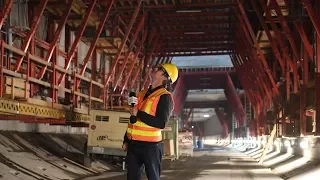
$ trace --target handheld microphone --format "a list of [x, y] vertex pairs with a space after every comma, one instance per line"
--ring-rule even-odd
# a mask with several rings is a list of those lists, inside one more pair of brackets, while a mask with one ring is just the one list
[[[136, 93], [133, 91], [131, 91], [129, 95], [129, 97], [136, 97]], [[132, 102], [131, 105], [131, 107], [134, 107], [135, 103]]]
[[[130, 123], [132, 124], [136, 123], [137, 119], [136, 120], [136, 116], [131, 115], [130, 118]], [[129, 93], [129, 97], [136, 97], [136, 94], [134, 90], [131, 90], [130, 95]], [[133, 102], [131, 102], [131, 107], [134, 107], [135, 105], [135, 103]]]

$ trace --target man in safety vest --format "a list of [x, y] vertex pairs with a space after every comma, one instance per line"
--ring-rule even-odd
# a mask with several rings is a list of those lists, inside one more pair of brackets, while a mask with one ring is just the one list
[[127, 161], [128, 165], [127, 180], [141, 180], [142, 176], [143, 166], [144, 165], [146, 174], [149, 180], [160, 180], [161, 168], [161, 163], [163, 154], [162, 131], [165, 127], [170, 117], [174, 107], [174, 101], [171, 93], [167, 90], [171, 84], [172, 84], [178, 79], [178, 70], [175, 65], [169, 63], [165, 64], [162, 64], [153, 69], [151, 76], [151, 84], [148, 89], [143, 90], [138, 93], [136, 98], [129, 97], [131, 102], [137, 102], [137, 105], [130, 110], [131, 115], [136, 117], [136, 123], [129, 123], [125, 134], [122, 149], [127, 152]]

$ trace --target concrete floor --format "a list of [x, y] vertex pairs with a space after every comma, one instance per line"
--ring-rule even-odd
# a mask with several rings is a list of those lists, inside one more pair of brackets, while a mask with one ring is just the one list
[[[223, 147], [213, 147], [212, 149], [208, 149], [194, 152], [194, 157], [182, 157], [178, 160], [173, 162], [167, 161], [163, 161], [163, 169], [161, 179], [166, 180], [187, 180], [191, 179], [198, 180], [267, 180], [278, 180], [283, 178], [278, 177], [271, 172], [269, 168], [264, 167], [258, 164], [250, 158], [244, 154], [235, 152], [227, 148]], [[87, 180], [126, 180], [126, 172], [122, 172], [107, 172], [98, 176], [86, 178], [83, 179]], [[148, 179], [145, 176], [144, 174], [144, 179]]]

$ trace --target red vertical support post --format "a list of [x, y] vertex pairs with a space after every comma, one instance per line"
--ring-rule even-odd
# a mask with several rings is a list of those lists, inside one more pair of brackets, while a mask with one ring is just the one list
[[320, 3], [319, 1], [315, 1], [316, 5], [316, 11], [314, 14], [313, 11], [310, 0], [303, 0], [304, 4], [305, 2], [305, 7], [308, 12], [309, 16], [312, 21], [317, 33], [316, 46], [316, 66], [315, 81], [315, 85], [316, 103], [315, 101], [316, 109], [316, 120], [315, 118], [316, 124], [316, 132], [315, 134], [319, 136], [320, 134], [320, 25], [318, 17], [320, 16]]
[[[318, 71], [315, 75], [315, 81], [316, 97], [316, 103], [315, 101], [316, 107], [316, 135], [320, 136], [320, 77], [319, 68]], [[316, 43], [319, 44], [320, 44], [320, 43]]]
[[52, 87], [52, 108], [54, 108], [54, 104], [56, 100], [56, 94], [57, 96], [55, 87], [56, 83], [56, 77], [57, 77], [55, 65], [56, 65], [56, 61], [55, 61], [51, 64], [53, 65], [52, 78], [52, 85], [51, 83]]
[[14, 0], [8, 0], [4, 2], [6, 2], [2, 8], [1, 7], [0, 14], [0, 29], [1, 29], [4, 22], [7, 17], [10, 13], [12, 8], [12, 5]]
[[[290, 98], [290, 91], [291, 93], [290, 88], [290, 81], [291, 83], [290, 74], [290, 70], [288, 62], [290, 60], [286, 59], [286, 70], [285, 74], [286, 80], [286, 100], [289, 100]], [[293, 64], [293, 69], [295, 69], [295, 67]]]
[[[54, 37], [51, 43], [50, 44], [49, 49], [45, 58], [45, 61], [49, 63], [52, 56], [57, 45], [57, 43], [61, 34], [62, 30], [66, 23], [69, 15], [71, 11], [72, 5], [74, 1], [75, 0], [71, 0], [69, 1], [68, 2], [67, 7], [66, 7], [58, 25], [57, 29], [55, 32]], [[42, 79], [45, 73], [47, 66], [44, 66], [41, 70], [38, 77], [40, 78], [38, 79]], [[53, 30], [54, 32], [54, 29]]]
[[111, 76], [112, 76], [115, 70], [119, 60], [119, 58], [123, 50], [124, 46], [125, 46], [129, 36], [134, 23], [135, 23], [136, 19], [140, 9], [141, 3], [142, 5], [142, 0], [140, 0], [137, 5], [133, 15], [130, 21], [130, 23], [128, 27], [124, 38], [123, 41], [122, 41], [117, 53], [114, 58], [112, 62], [114, 62], [113, 63], [112, 67], [111, 67], [106, 80], [105, 83], [105, 87], [107, 87], [110, 80], [111, 80]]
[[[46, 5], [48, 1], [49, 0], [41, 0], [39, 5], [37, 6], [37, 10], [35, 16], [34, 16], [32, 21], [30, 30], [27, 34], [24, 40], [22, 47], [22, 51], [26, 53], [31, 41], [33, 37], [36, 32], [38, 26], [42, 15], [45, 9]], [[18, 58], [16, 62], [15, 72], [19, 71], [21, 65], [23, 60], [23, 56], [19, 58]]]
[[[27, 59], [27, 70], [26, 75], [25, 90], [25, 98], [28, 99], [27, 93], [29, 93], [30, 96], [30, 93], [26, 90], [28, 90], [27, 86], [29, 85], [30, 68], [30, 54], [28, 51], [26, 57]], [[2, 77], [2, 74], [1, 75]]]
[[0, 64], [1, 62], [0, 73], [0, 97], [4, 96], [3, 95], [4, 79], [3, 75], [4, 57], [4, 51], [5, 53], [4, 48], [4, 40], [1, 40], [1, 54], [0, 56], [1, 60]]
[[[96, 49], [95, 49], [92, 56], [92, 63], [91, 78], [91, 86], [90, 84], [91, 91], [91, 95], [90, 100], [92, 96], [96, 97], [97, 95], [97, 90], [92, 88], [93, 87], [92, 82], [93, 81], [97, 81], [97, 61], [98, 61], [97, 57], [97, 53]], [[90, 104], [91, 106], [89, 109], [92, 107], [92, 103]], [[100, 58], [100, 63], [101, 61], [101, 56]]]
[[[65, 52], [69, 52], [70, 46], [72, 43], [72, 38], [71, 40], [72, 34], [70, 27], [66, 26], [65, 27]], [[72, 95], [66, 92], [65, 93], [65, 101], [69, 103], [71, 102], [72, 96]], [[69, 81], [65, 81], [65, 88], [70, 89], [71, 89], [71, 82]], [[67, 75], [67, 79], [71, 76], [73, 75]], [[65, 64], [67, 60], [68, 59], [65, 59]]]
[[[80, 41], [83, 34], [85, 30], [87, 24], [89, 20], [89, 18], [94, 9], [95, 5], [97, 1], [98, 0], [92, 0], [91, 3], [88, 8], [77, 33], [76, 36], [76, 37], [73, 43], [69, 53], [67, 57], [66, 63], [64, 68], [65, 70], [69, 69], [71, 62], [71, 61], [74, 57], [76, 52], [76, 48], [78, 47], [79, 41]], [[66, 74], [62, 72], [57, 84], [60, 85], [63, 80], [64, 79]]]
[[305, 46], [304, 49], [303, 56], [304, 54], [303, 63], [304, 69], [302, 79], [302, 84], [300, 90], [300, 132], [304, 137], [306, 134], [306, 92], [308, 77], [308, 59], [307, 50]]
[[89, 102], [88, 113], [89, 115], [91, 110], [92, 104], [92, 95], [93, 87], [92, 78], [91, 76], [89, 91]]
[[[84, 75], [84, 73], [87, 67], [88, 62], [92, 55], [95, 50], [96, 46], [97, 43], [101, 33], [104, 27], [106, 21], [109, 15], [109, 13], [111, 9], [112, 5], [114, 1], [115, 0], [111, 0], [109, 3], [107, 10], [106, 10], [102, 20], [101, 20], [97, 29], [95, 35], [94, 39], [92, 40], [88, 51], [84, 60], [83, 63], [82, 67], [80, 71], [80, 75]], [[77, 90], [80, 84], [80, 78], [76, 83], [76, 90]]]

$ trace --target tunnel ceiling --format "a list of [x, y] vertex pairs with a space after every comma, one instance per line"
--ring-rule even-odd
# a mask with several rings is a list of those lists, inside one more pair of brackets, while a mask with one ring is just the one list
[[[23, 94], [23, 99], [32, 99], [29, 104], [37, 105], [42, 104], [32, 98], [45, 91], [48, 97], [52, 98], [52, 105], [45, 104], [46, 108], [58, 106], [50, 111], [57, 111], [56, 119], [64, 121], [66, 119], [59, 119], [64, 107], [72, 104], [76, 110], [77, 122], [81, 123], [84, 118], [87, 123], [90, 110], [94, 108], [111, 109], [124, 109], [125, 97], [131, 89], [140, 90], [150, 85], [149, 73], [153, 66], [162, 63], [173, 62], [173, 58], [208, 56], [212, 57], [229, 56], [228, 61], [234, 65], [227, 68], [204, 65], [200, 66], [194, 63], [192, 68], [188, 67], [187, 62], [179, 65], [179, 78], [174, 87], [173, 93], [176, 103], [175, 112], [185, 108], [209, 108], [229, 106], [237, 119], [239, 127], [244, 126], [245, 115], [243, 105], [252, 105], [254, 116], [248, 115], [252, 128], [257, 133], [267, 130], [264, 115], [273, 110], [275, 114], [284, 113], [287, 119], [301, 117], [305, 127], [306, 109], [313, 110], [316, 103], [320, 107], [313, 90], [318, 78], [319, 66], [319, 46], [320, 26], [318, 21], [320, 1], [300, 0], [142, 0], [75, 0], [69, 1], [47, 0], [30, 0], [26, 2], [9, 0], [3, 4], [0, 26], [5, 40], [1, 42], [3, 62], [1, 72], [4, 77], [1, 82], [9, 83], [8, 78], [14, 78], [30, 85], [30, 94], [26, 87]], [[204, 89], [224, 89], [225, 99], [217, 98], [209, 102], [185, 101], [190, 90], [202, 90]], [[6, 89], [1, 88], [1, 95], [13, 95]], [[245, 89], [245, 96], [238, 93]], [[305, 129], [301, 128], [302, 134], [305, 134]], [[222, 119], [224, 113], [218, 113]], [[199, 93], [199, 97], [205, 95]]]

